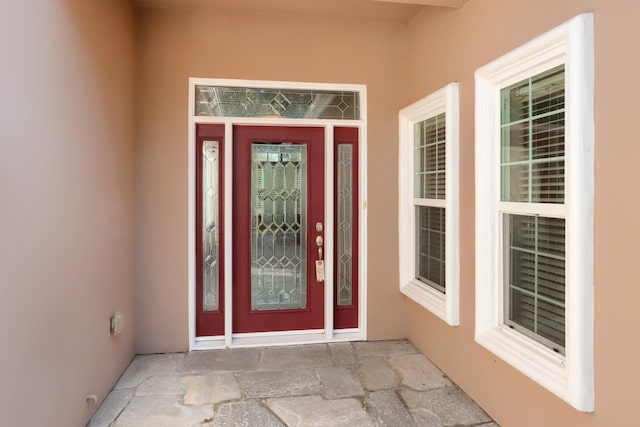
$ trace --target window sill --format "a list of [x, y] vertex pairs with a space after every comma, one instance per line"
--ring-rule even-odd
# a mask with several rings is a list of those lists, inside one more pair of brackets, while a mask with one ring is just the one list
[[433, 288], [426, 284], [416, 280], [413, 280], [400, 287], [401, 292], [418, 304], [428, 310], [451, 326], [458, 326], [458, 314], [451, 312], [454, 310], [447, 311], [447, 295]]
[[507, 326], [502, 325], [476, 331], [475, 341], [485, 348], [565, 401], [571, 401], [568, 385], [568, 374], [564, 356], [512, 329]]

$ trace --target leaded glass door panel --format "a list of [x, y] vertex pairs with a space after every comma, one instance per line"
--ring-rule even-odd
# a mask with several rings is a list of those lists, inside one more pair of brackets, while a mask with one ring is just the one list
[[316, 239], [324, 234], [315, 225], [324, 223], [324, 129], [308, 127], [280, 127], [234, 126], [233, 166], [234, 170], [233, 195], [233, 283], [233, 329], [234, 333], [311, 329], [322, 329], [324, 325], [324, 283], [317, 281], [315, 263], [319, 256]]
[[197, 143], [196, 148], [196, 243], [195, 248], [197, 264], [196, 269], [196, 336], [209, 336], [222, 335], [224, 331], [224, 262], [224, 218], [222, 204], [224, 197], [224, 161], [224, 125], [214, 124], [199, 124], [196, 128]]
[[359, 225], [358, 210], [358, 150], [359, 132], [357, 128], [349, 127], [335, 127], [334, 132], [334, 256], [334, 329], [358, 328], [358, 244], [358, 229]]

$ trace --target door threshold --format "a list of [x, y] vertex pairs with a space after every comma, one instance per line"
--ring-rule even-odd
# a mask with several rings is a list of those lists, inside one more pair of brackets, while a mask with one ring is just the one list
[[322, 330], [311, 330], [293, 331], [273, 332], [251, 333], [233, 334], [231, 344], [226, 346], [224, 336], [202, 337], [197, 337], [189, 350], [208, 350], [230, 348], [264, 347], [324, 343], [352, 341], [363, 341], [364, 338], [359, 329], [345, 329], [343, 330], [334, 330], [332, 338], [327, 338], [327, 334]]

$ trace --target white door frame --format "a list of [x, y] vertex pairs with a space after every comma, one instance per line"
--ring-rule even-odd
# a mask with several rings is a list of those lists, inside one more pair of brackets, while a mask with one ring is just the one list
[[[200, 350], [230, 347], [242, 347], [365, 340], [367, 320], [367, 233], [367, 128], [366, 85], [285, 82], [189, 78], [188, 133], [188, 275], [189, 297], [188, 302], [189, 350]], [[225, 125], [224, 171], [226, 176], [232, 176], [233, 137], [232, 133], [234, 125], [288, 126], [306, 126], [325, 127], [325, 237], [326, 269], [324, 329], [312, 330], [267, 332], [234, 334], [232, 330], [233, 309], [232, 302], [232, 274], [226, 273], [223, 284], [225, 291], [225, 335], [206, 337], [196, 337], [196, 314], [195, 299], [196, 280], [195, 249], [196, 228], [195, 221], [196, 209], [195, 170], [196, 154], [195, 127], [200, 123]], [[335, 330], [333, 324], [333, 293], [334, 179], [334, 129], [338, 126], [359, 128], [358, 159], [359, 226], [358, 231], [358, 328]], [[360, 97], [360, 120], [296, 119], [284, 118], [251, 118], [195, 116], [195, 85], [237, 87], [253, 87], [310, 90], [332, 90], [358, 92]], [[225, 179], [224, 213], [225, 221], [223, 233], [228, 237], [224, 239], [224, 262], [226, 266], [232, 266], [232, 209], [232, 179]]]

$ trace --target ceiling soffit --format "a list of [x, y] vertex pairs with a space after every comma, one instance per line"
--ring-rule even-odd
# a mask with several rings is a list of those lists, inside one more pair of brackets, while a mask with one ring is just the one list
[[403, 24], [407, 24], [424, 6], [435, 6], [460, 7], [467, 0], [133, 0], [136, 5], [141, 7], [186, 9], [201, 8], [218, 8], [231, 11], [236, 10], [244, 13], [259, 14], [287, 14], [294, 15], [338, 17], [391, 22]]
[[386, 2], [391, 3], [412, 4], [426, 6], [437, 6], [446, 7], [459, 8], [463, 6], [468, 0], [372, 0], [375, 1]]

